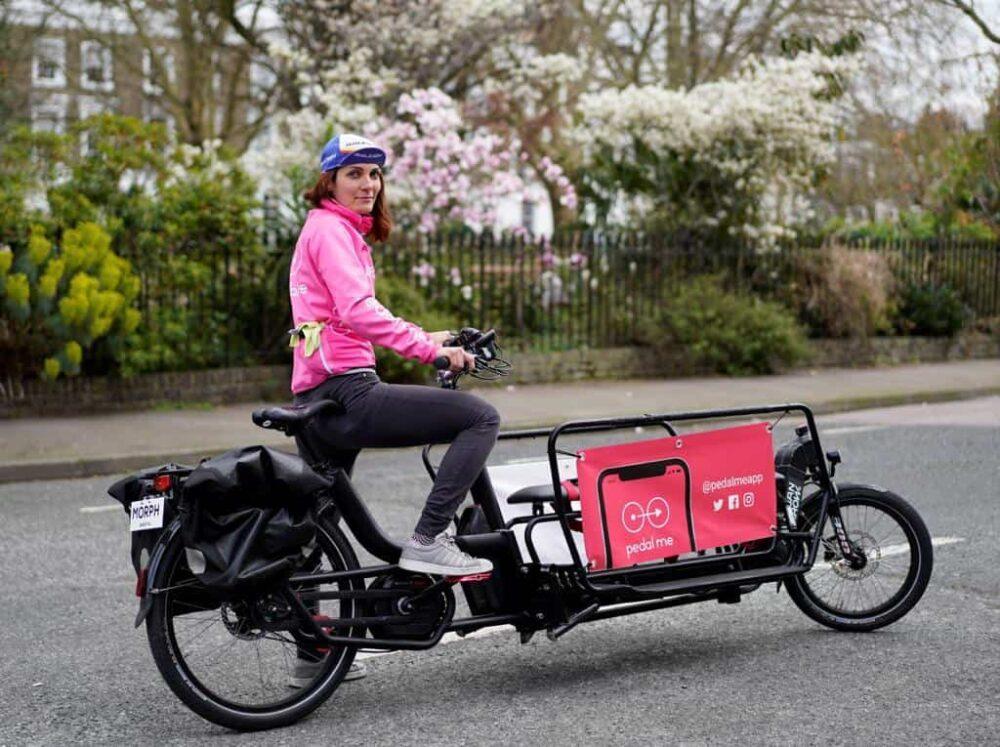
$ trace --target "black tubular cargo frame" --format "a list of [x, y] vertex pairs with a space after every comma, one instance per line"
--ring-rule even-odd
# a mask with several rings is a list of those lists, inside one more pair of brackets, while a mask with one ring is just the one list
[[[662, 427], [672, 436], [679, 436], [672, 423], [779, 415], [771, 427], [789, 413], [798, 412], [804, 416], [816, 454], [820, 454], [818, 433], [812, 410], [803, 404], [774, 405], [589, 420], [568, 421], [555, 427], [507, 431], [498, 435], [499, 441], [547, 437], [547, 453], [552, 483], [554, 512], [515, 518], [505, 523], [487, 470], [483, 470], [470, 489], [474, 503], [481, 508], [491, 530], [486, 534], [458, 536], [459, 545], [484, 538], [503, 535], [508, 543], [513, 540], [509, 530], [515, 525], [526, 524], [525, 539], [530, 559], [521, 572], [532, 565], [544, 574], [554, 574], [588, 597], [592, 602], [549, 629], [552, 636], [557, 638], [580, 623], [710, 600], [725, 601], [728, 589], [782, 580], [811, 568], [821, 543], [822, 520], [808, 532], [779, 530], [769, 547], [759, 551], [695, 557], [677, 561], [668, 565], [651, 563], [633, 567], [590, 572], [577, 549], [569, 522], [580, 518], [580, 511], [573, 511], [569, 497], [562, 492], [557, 456], [577, 457], [574, 452], [558, 449], [559, 437], [573, 433], [592, 433], [644, 426]], [[456, 620], [449, 614], [429, 637], [418, 639], [359, 638], [349, 634], [330, 634], [308, 614], [302, 599], [367, 597], [369, 592], [313, 591], [297, 596], [286, 589], [286, 597], [312, 634], [323, 643], [363, 648], [420, 650], [434, 647], [448, 631], [461, 635], [482, 628], [505, 624], [530, 630], [549, 625], [553, 621], [532, 616], [527, 609], [483, 614]], [[389, 565], [292, 577], [298, 583], [327, 583], [393, 571], [400, 547], [383, 533], [357, 496], [345, 475], [340, 475], [341, 488], [336, 505], [363, 546]], [[781, 537], [810, 541], [808, 557], [802, 564], [764, 566], [713, 574], [711, 566], [768, 554]], [[541, 523], [559, 521], [572, 561], [568, 564], [542, 564], [531, 537], [534, 529]], [[821, 491], [820, 517], [826, 515], [831, 501], [836, 499], [836, 489], [824, 459], [817, 458], [813, 476]], [[403, 621], [397, 615], [344, 619], [330, 629]], [[423, 462], [432, 479], [436, 476], [426, 446], [423, 451]], [[685, 575], [684, 570], [701, 566], [708, 572]], [[432, 586], [437, 589], [449, 584], [443, 579]], [[664, 581], [664, 571], [673, 578]]]
[[[590, 572], [580, 556], [572, 536], [569, 520], [579, 516], [579, 512], [574, 512], [568, 497], [563, 494], [558, 466], [558, 454], [572, 455], [558, 449], [559, 437], [573, 433], [590, 433], [638, 427], [655, 426], [663, 427], [672, 435], [678, 435], [670, 423], [772, 415], [798, 412], [804, 416], [812, 442], [817, 454], [822, 455], [818, 432], [812, 410], [806, 405], [798, 403], [637, 416], [633, 417], [567, 421], [548, 431], [547, 452], [552, 479], [554, 516], [559, 522], [574, 565], [580, 572], [577, 579], [583, 589], [598, 598], [630, 591], [643, 596], [643, 585], [626, 583], [630, 578], [647, 573], [655, 573], [658, 566], [636, 567]], [[808, 556], [802, 566], [775, 568], [775, 579], [805, 570], [812, 566], [819, 548], [823, 521], [818, 521], [811, 534], [799, 532], [778, 533], [775, 539], [785, 536], [811, 540]], [[826, 516], [830, 499], [836, 498], [836, 488], [831, 478], [825, 459], [821, 457], [817, 459], [817, 476], [822, 498], [819, 516]], [[759, 569], [747, 572], [747, 581], [752, 583], [754, 579], [765, 580], [766, 572]], [[513, 438], [544, 435], [544, 431], [511, 432], [508, 437]], [[526, 532], [526, 542], [533, 560], [537, 562], [537, 555]], [[694, 560], [694, 562], [721, 560], [724, 556]], [[678, 569], [693, 562], [683, 561], [672, 566]], [[670, 593], [666, 588], [662, 588], [651, 593]]]

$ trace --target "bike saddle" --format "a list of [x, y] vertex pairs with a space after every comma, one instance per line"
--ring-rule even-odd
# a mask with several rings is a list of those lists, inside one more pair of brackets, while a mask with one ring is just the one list
[[[552, 484], [530, 486], [517, 490], [506, 498], [508, 504], [537, 504], [555, 501], [555, 495]], [[565, 481], [561, 486], [562, 496], [572, 501], [579, 500], [579, 490], [573, 484], [567, 485]]]
[[321, 400], [310, 404], [284, 407], [266, 407], [255, 410], [252, 414], [252, 419], [255, 424], [263, 428], [278, 430], [292, 436], [313, 417], [322, 412], [344, 412], [342, 406], [334, 400]]

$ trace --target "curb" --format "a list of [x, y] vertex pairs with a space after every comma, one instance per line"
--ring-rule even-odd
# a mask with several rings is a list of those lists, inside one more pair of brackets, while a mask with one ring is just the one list
[[[0, 464], [0, 484], [42, 480], [73, 479], [120, 474], [157, 464], [171, 462], [196, 464], [208, 455], [223, 452], [230, 448], [236, 448], [239, 444], [188, 452], [152, 453], [71, 460], [47, 460], [9, 464]], [[915, 404], [956, 401], [1000, 394], [1000, 387], [993, 386], [980, 388], [948, 391], [935, 391], [839, 399], [818, 404], [812, 408], [815, 415], [825, 415], [855, 410]], [[517, 423], [511, 429], [554, 427], [552, 422], [526, 421]]]

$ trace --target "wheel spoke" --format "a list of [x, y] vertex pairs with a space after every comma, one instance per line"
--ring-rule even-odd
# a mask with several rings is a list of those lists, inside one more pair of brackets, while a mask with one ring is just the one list
[[[261, 595], [227, 599], [212, 608], [197, 603], [202, 598], [198, 586], [208, 593], [198, 580], [190, 578], [182, 552], [173, 555], [173, 566], [164, 578], [166, 593], [159, 613], [171, 653], [172, 666], [182, 671], [182, 686], [191, 690], [201, 700], [235, 711], [251, 709], [256, 713], [293, 704], [312, 688], [294, 689], [286, 685], [303, 648], [297, 639], [298, 621], [280, 596]], [[356, 561], [347, 558], [329, 532], [317, 531], [317, 547], [303, 566], [311, 573], [332, 572], [357, 568]], [[319, 600], [313, 604], [315, 613], [338, 617], [350, 612], [353, 603], [348, 600]], [[324, 584], [309, 584], [310, 589], [354, 589], [358, 583], [349, 579]], [[319, 657], [334, 656], [338, 665], [343, 665], [345, 649], [335, 648]], [[180, 588], [192, 601], [173, 599]], [[181, 583], [172, 584], [174, 578], [185, 578]]]
[[879, 503], [869, 500], [855, 501], [848, 497], [840, 505], [840, 514], [847, 537], [856, 550], [865, 556], [865, 565], [859, 568], [843, 561], [836, 535], [824, 536], [828, 528], [824, 520], [821, 551], [835, 556], [833, 561], [817, 561], [812, 571], [801, 578], [802, 589], [825, 611], [861, 618], [880, 614], [900, 593], [913, 568], [915, 540], [898, 514]]

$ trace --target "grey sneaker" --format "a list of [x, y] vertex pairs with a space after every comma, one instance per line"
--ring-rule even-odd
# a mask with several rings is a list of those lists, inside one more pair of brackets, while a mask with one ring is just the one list
[[422, 545], [411, 537], [404, 543], [402, 553], [398, 564], [400, 568], [407, 571], [449, 576], [460, 576], [486, 573], [492, 571], [494, 565], [487, 559], [474, 557], [462, 551], [457, 545], [453, 537], [442, 533], [435, 538], [431, 545]]
[[[288, 686], [295, 689], [306, 687], [312, 683], [323, 662], [321, 661], [314, 662], [303, 659], [297, 659], [294, 667], [288, 679]], [[343, 679], [344, 682], [362, 679], [367, 675], [367, 668], [362, 662], [354, 661]]]

